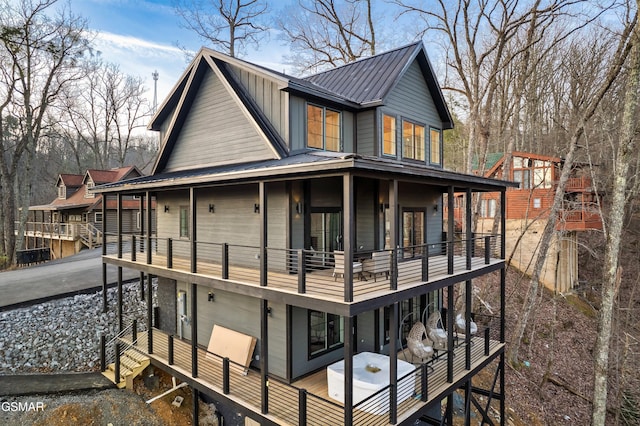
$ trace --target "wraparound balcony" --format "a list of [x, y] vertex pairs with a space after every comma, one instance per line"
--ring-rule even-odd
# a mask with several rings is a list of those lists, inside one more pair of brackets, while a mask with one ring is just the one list
[[[196, 278], [222, 280], [237, 286], [263, 287], [285, 293], [294, 294], [335, 302], [359, 302], [397, 291], [453, 278], [459, 281], [466, 279], [463, 275], [498, 266], [504, 262], [495, 253], [500, 251], [500, 237], [493, 235], [479, 236], [469, 239], [456, 239], [452, 241], [380, 251], [360, 251], [353, 255], [353, 280], [349, 276], [348, 271], [343, 275], [335, 267], [335, 253], [306, 250], [292, 250], [243, 246], [220, 243], [197, 242], [154, 237], [150, 238], [128, 235], [122, 237], [119, 244], [108, 244], [105, 262], [191, 282]], [[385, 253], [385, 263], [371, 266], [376, 253]]]
[[[240, 405], [277, 424], [286, 425], [312, 425], [343, 424], [345, 416], [345, 406], [329, 397], [325, 368], [290, 384], [267, 374], [265, 383], [259, 371], [235, 364], [231, 361], [200, 347], [194, 352], [192, 344], [156, 329], [152, 329], [150, 342], [148, 331], [136, 333], [136, 344], [132, 346], [132, 335], [120, 338], [124, 344], [150, 357], [152, 362], [201, 390]], [[425, 364], [417, 363], [411, 371], [398, 379], [395, 389], [390, 385], [383, 387], [368, 397], [354, 405], [352, 416], [354, 425], [390, 425], [390, 412], [394, 412], [398, 425], [425, 407], [437, 401], [454, 389], [463, 381], [493, 360], [504, 350], [504, 344], [490, 338], [490, 328], [485, 328], [478, 336], [468, 339], [461, 338], [452, 351], [444, 352], [440, 357]], [[411, 395], [398, 404], [391, 404], [389, 395], [393, 393]], [[369, 407], [380, 406], [390, 407], [388, 412], [377, 413]], [[411, 360], [411, 356], [402, 351], [397, 354], [399, 360]]]

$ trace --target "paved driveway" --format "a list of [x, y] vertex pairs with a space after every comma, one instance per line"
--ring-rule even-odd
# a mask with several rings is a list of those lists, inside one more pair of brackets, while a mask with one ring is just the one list
[[[0, 272], [0, 311], [15, 305], [27, 304], [31, 301], [54, 298], [60, 295], [86, 291], [95, 288], [102, 288], [102, 275], [101, 248], [90, 250], [84, 250], [79, 254], [65, 258], [37, 265], [4, 272]], [[115, 283], [117, 279], [117, 267], [109, 265], [107, 269], [107, 283]], [[139, 272], [128, 269], [123, 269], [123, 280], [139, 278]]]

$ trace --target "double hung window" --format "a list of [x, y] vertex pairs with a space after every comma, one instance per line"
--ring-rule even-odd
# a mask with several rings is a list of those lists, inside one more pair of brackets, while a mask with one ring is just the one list
[[396, 117], [385, 114], [383, 114], [383, 154], [396, 157]]
[[430, 128], [430, 164], [442, 165], [441, 151], [442, 141], [441, 136], [442, 134], [440, 130], [435, 128]]

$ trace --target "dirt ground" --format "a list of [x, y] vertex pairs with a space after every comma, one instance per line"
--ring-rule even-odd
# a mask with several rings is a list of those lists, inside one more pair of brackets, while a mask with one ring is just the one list
[[[69, 425], [104, 426], [173, 426], [192, 425], [192, 395], [189, 387], [181, 388], [149, 404], [144, 401], [161, 394], [172, 387], [171, 378], [160, 370], [153, 371], [158, 379], [158, 386], [151, 389], [146, 388], [142, 377], [135, 380], [134, 391], [113, 389], [76, 394], [49, 395], [7, 398], [0, 402], [0, 424], [8, 426], [65, 426]], [[199, 425], [218, 425], [214, 407], [200, 401]], [[177, 396], [184, 398], [180, 406], [171, 405]], [[16, 402], [26, 406], [27, 410], [20, 410]]]

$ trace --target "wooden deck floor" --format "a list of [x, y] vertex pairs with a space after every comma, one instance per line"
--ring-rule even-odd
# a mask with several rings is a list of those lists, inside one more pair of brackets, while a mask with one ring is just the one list
[[[342, 424], [344, 420], [344, 405], [329, 397], [325, 368], [316, 373], [308, 376], [289, 385], [275, 378], [270, 378], [268, 387], [269, 397], [269, 412], [266, 416], [277, 424], [294, 425], [298, 424], [302, 389], [306, 390], [306, 402], [307, 422], [311, 425]], [[427, 402], [423, 402], [420, 397], [421, 381], [421, 369], [417, 363], [415, 373], [399, 382], [399, 391], [411, 392], [412, 396], [398, 405], [398, 420], [401, 421], [440, 396], [450, 387], [447, 381], [447, 353], [430, 364], [433, 369], [428, 371], [427, 379], [428, 383]], [[256, 413], [261, 413], [261, 378], [259, 372], [250, 369], [246, 373], [240, 368], [230, 368], [229, 379], [229, 393], [224, 395]], [[218, 394], [223, 394], [223, 371], [221, 358], [202, 349], [198, 349], [198, 376], [194, 380]], [[138, 333], [138, 343], [133, 347], [163, 365], [168, 365], [168, 336], [164, 333], [153, 329], [153, 354], [147, 354], [147, 332]], [[190, 343], [175, 338], [174, 343], [174, 364], [170, 367], [188, 377], [192, 377], [191, 360], [191, 347]], [[386, 425], [389, 421], [387, 414], [375, 415], [357, 408], [370, 402], [362, 402], [353, 410], [354, 425]], [[468, 373], [465, 369], [465, 345], [459, 345], [454, 350], [454, 383]], [[471, 369], [475, 368], [488, 359], [484, 354], [484, 338], [474, 337], [471, 349]], [[489, 358], [497, 353], [505, 345], [495, 341], [490, 341]], [[401, 352], [397, 358], [411, 361], [411, 357]], [[384, 398], [384, 392], [373, 398]], [[123, 339], [127, 343], [131, 342]]]
[[[422, 259], [406, 260], [398, 263], [398, 272], [397, 287], [399, 291], [433, 282], [449, 277], [447, 260], [447, 256], [429, 256], [429, 273], [427, 282], [422, 279]], [[345, 284], [342, 278], [333, 278], [333, 268], [329, 268], [307, 272], [305, 282], [305, 294], [327, 300], [340, 302], [344, 301]], [[359, 277], [354, 277], [353, 284], [353, 301], [358, 302], [381, 296], [391, 291], [391, 281], [384, 274], [375, 276], [365, 273]], [[290, 293], [298, 293], [298, 274], [269, 270], [267, 278], [267, 287]], [[237, 266], [229, 266], [229, 280], [240, 285], [260, 286], [260, 269]], [[471, 268], [467, 269], [465, 256], [453, 256], [453, 275], [481, 269], [503, 261], [499, 259], [490, 259], [488, 265], [483, 257], [473, 257], [471, 263]], [[190, 273], [191, 264], [189, 259], [182, 257], [173, 257], [172, 262], [172, 267], [168, 269], [166, 256], [153, 254], [151, 266], [162, 269]], [[218, 279], [222, 279], [222, 267], [218, 263], [198, 261], [196, 275]], [[106, 261], [112, 260], [123, 262], [136, 269], [144, 268], [146, 264], [146, 256], [142, 253], [138, 253], [135, 260], [131, 260], [131, 253], [124, 253], [122, 258], [118, 259], [116, 254], [105, 255]]]

